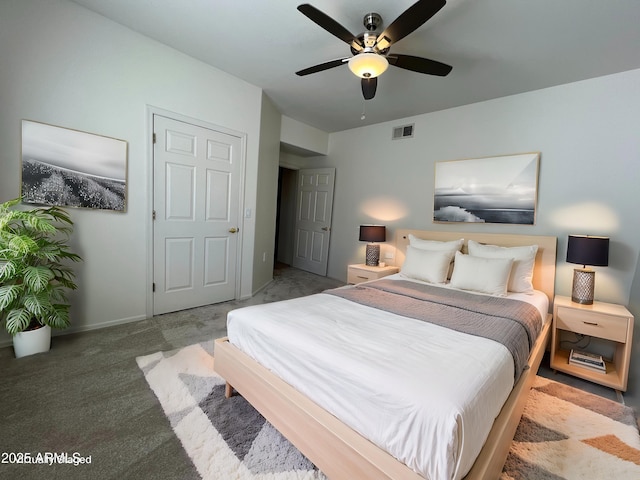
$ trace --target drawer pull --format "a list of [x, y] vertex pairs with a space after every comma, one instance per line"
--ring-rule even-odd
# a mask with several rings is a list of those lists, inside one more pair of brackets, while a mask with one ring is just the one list
[[357, 276], [357, 278], [364, 279], [368, 280], [368, 277], [364, 276]]
[[598, 323], [594, 322], [590, 322], [584, 321], [583, 322], [585, 325], [598, 326]]

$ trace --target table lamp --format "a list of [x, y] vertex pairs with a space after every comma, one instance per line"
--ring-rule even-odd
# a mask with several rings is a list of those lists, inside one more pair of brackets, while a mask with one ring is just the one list
[[380, 246], [374, 242], [382, 242], [386, 241], [386, 227], [383, 225], [361, 225], [360, 227], [359, 240], [368, 242], [366, 249], [366, 266], [377, 266], [379, 261], [380, 251]]
[[586, 267], [589, 266], [608, 266], [609, 242], [609, 238], [607, 237], [580, 235], [569, 235], [568, 240], [566, 261], [569, 263], [580, 264], [584, 265], [582, 269], [576, 268], [573, 275], [572, 297], [572, 301], [578, 303], [588, 305], [593, 304], [595, 285], [595, 271]]

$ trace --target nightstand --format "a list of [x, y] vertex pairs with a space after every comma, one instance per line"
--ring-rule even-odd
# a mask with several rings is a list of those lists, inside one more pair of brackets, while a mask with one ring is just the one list
[[[631, 352], [634, 318], [626, 308], [620, 305], [594, 301], [593, 305], [584, 305], [572, 302], [569, 297], [556, 296], [554, 302], [554, 308], [550, 365], [552, 369], [573, 375], [614, 389], [618, 391], [626, 391]], [[560, 331], [567, 331], [592, 337], [611, 343], [614, 350], [613, 358], [606, 362], [606, 373], [568, 363], [570, 349], [562, 348]]]
[[364, 264], [354, 264], [348, 266], [348, 275], [347, 282], [350, 284], [358, 284], [366, 281], [378, 279], [399, 272], [399, 268], [394, 266], [387, 266], [383, 267], [373, 266], [368, 266]]

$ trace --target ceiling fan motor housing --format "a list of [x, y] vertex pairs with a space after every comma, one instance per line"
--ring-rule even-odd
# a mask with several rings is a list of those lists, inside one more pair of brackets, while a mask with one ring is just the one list
[[382, 24], [382, 17], [377, 13], [373, 12], [365, 15], [363, 19], [363, 23], [367, 31], [376, 31]]
[[369, 53], [386, 54], [389, 49], [388, 45], [385, 49], [380, 49], [376, 44], [377, 38], [382, 26], [382, 17], [377, 13], [373, 12], [366, 14], [363, 18], [363, 24], [366, 29], [366, 31], [362, 33], [357, 37], [360, 43], [365, 48], [361, 49], [357, 49], [352, 46], [351, 51], [353, 55], [357, 55], [359, 53]]

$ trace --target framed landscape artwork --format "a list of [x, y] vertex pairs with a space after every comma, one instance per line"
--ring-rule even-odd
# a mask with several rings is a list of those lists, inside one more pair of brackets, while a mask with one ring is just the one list
[[534, 225], [536, 212], [538, 172], [540, 152], [471, 159], [436, 162], [435, 169], [434, 213], [433, 222], [471, 222]]
[[24, 202], [38, 204], [111, 210], [125, 212], [126, 206], [127, 141], [112, 138], [27, 120], [22, 120], [22, 176], [21, 193]]

